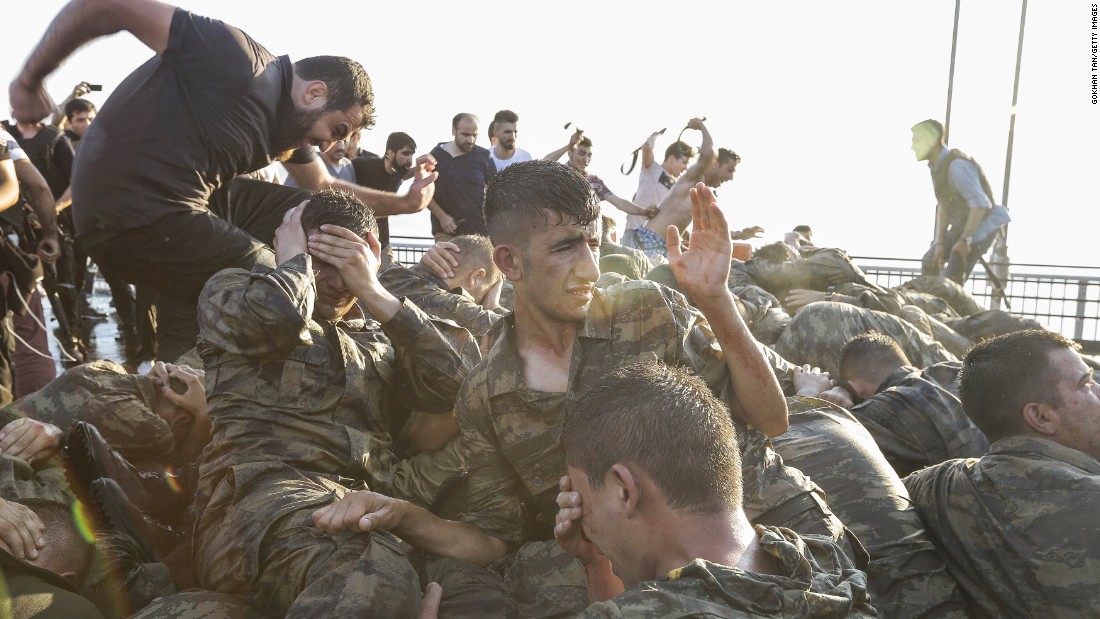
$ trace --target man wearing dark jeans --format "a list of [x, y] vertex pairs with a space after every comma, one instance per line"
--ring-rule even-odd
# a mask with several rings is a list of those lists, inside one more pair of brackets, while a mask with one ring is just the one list
[[[9, 90], [15, 118], [23, 123], [46, 116], [51, 111], [43, 96], [42, 81], [81, 44], [125, 29], [157, 53], [118, 86], [82, 139], [82, 154], [73, 171], [74, 219], [78, 237], [103, 271], [158, 292], [160, 358], [171, 359], [193, 346], [196, 332], [195, 302], [207, 277], [226, 267], [274, 266], [272, 251], [248, 234], [209, 212], [207, 204], [214, 190], [237, 175], [261, 168], [297, 147], [316, 146], [324, 150], [372, 121], [373, 97], [370, 81], [360, 64], [342, 57], [315, 57], [292, 62], [286, 57], [276, 57], [238, 28], [152, 0], [110, 1], [74, 0], [59, 13]], [[308, 186], [326, 182], [326, 175], [311, 169], [300, 173]], [[299, 168], [324, 167], [316, 160]]]

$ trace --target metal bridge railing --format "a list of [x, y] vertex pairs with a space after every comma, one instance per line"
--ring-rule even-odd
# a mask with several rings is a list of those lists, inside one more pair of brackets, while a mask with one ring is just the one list
[[[1004, 293], [1005, 304], [1001, 308], [1021, 316], [1034, 319], [1047, 328], [1077, 340], [1088, 353], [1100, 354], [1100, 268], [1033, 264], [1012, 264]], [[871, 281], [885, 287], [897, 286], [920, 274], [920, 261], [912, 259], [852, 256], [853, 261], [865, 271]], [[393, 236], [390, 241], [394, 259], [407, 264], [418, 262], [432, 242], [430, 238]], [[984, 269], [979, 264], [964, 287], [985, 307], [993, 307], [994, 286]]]
[[[1088, 267], [1014, 263], [1009, 266], [1010, 274], [1005, 286], [1004, 296], [1005, 304], [1000, 308], [1021, 316], [1034, 319], [1047, 328], [1077, 340], [1090, 353], [1100, 352], [1100, 268]], [[867, 273], [869, 279], [884, 287], [896, 286], [920, 274], [920, 260], [853, 256], [852, 260]], [[983, 306], [993, 307], [994, 285], [983, 268], [978, 265], [964, 286]]]

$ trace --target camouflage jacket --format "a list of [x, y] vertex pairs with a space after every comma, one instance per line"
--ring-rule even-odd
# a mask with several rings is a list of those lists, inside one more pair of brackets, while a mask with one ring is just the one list
[[817, 536], [801, 536], [788, 529], [757, 526], [762, 550], [776, 558], [781, 570], [779, 575], [763, 575], [698, 559], [685, 566], [671, 571], [663, 579], [640, 583], [611, 600], [594, 604], [581, 614], [582, 618], [669, 619], [683, 617], [786, 617], [877, 617], [868, 595], [866, 577], [831, 540]]
[[317, 322], [311, 318], [315, 294], [310, 256], [302, 253], [276, 268], [256, 267], [251, 273], [238, 268], [221, 271], [208, 281], [199, 300], [199, 349], [205, 364], [207, 397], [214, 423], [211, 442], [202, 455], [200, 493], [210, 492], [229, 468], [246, 463], [278, 462], [306, 472], [359, 481], [380, 492], [389, 491], [395, 457], [391, 449], [390, 408], [393, 398], [403, 398], [419, 410], [431, 413], [449, 412], [462, 379], [479, 359], [477, 344], [467, 331], [448, 322], [432, 319], [406, 299], [395, 316], [382, 326], [364, 319], [355, 306], [344, 320]]
[[922, 371], [914, 367], [902, 366], [890, 374], [874, 395], [852, 408], [851, 412], [870, 433], [887, 460], [902, 478], [915, 470], [955, 458], [980, 457], [988, 451], [989, 443], [985, 436], [965, 414], [958, 398], [925, 377]]
[[65, 431], [76, 421], [85, 421], [96, 427], [112, 447], [130, 460], [149, 459], [169, 459], [176, 446], [175, 438], [168, 423], [154, 412], [155, 386], [148, 376], [130, 374], [120, 365], [110, 360], [100, 360], [69, 369], [38, 391], [6, 407], [5, 411], [54, 425]]
[[450, 320], [465, 328], [478, 337], [485, 335], [507, 311], [502, 309], [498, 311], [485, 309], [474, 300], [467, 292], [460, 288], [448, 291], [445, 281], [428, 268], [418, 263], [407, 267], [398, 263], [394, 263], [379, 274], [379, 282], [393, 295], [399, 297], [403, 296], [430, 315]]
[[953, 460], [913, 473], [904, 480], [912, 500], [969, 602], [972, 617], [1029, 617], [1060, 618], [1094, 616], [1100, 611], [1100, 541], [1095, 522], [1100, 509], [1100, 461], [1087, 454], [1042, 438], [1016, 436], [995, 441], [988, 454], [979, 459]]
[[[564, 393], [539, 392], [524, 384], [523, 365], [516, 348], [513, 316], [505, 317], [499, 337], [488, 354], [463, 385], [456, 410], [472, 469], [469, 484], [469, 507], [464, 519], [489, 534], [514, 543], [550, 538], [557, 507], [558, 480], [566, 471], [563, 453], [558, 445], [559, 428], [566, 411], [609, 370], [646, 359], [689, 368], [706, 381], [717, 396], [728, 403], [733, 394], [723, 353], [703, 316], [678, 293], [647, 280], [636, 280], [596, 291], [585, 320], [579, 324], [569, 372], [569, 390]], [[744, 465], [746, 488], [746, 510], [751, 519], [790, 497], [770, 492], [778, 486], [798, 494], [816, 488], [799, 471], [783, 465], [762, 433], [736, 423]], [[533, 520], [534, 528], [523, 529], [526, 521]], [[532, 510], [525, 519], [524, 506]]]

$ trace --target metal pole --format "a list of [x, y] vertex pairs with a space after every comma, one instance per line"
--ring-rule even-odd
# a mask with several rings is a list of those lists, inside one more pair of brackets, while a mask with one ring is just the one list
[[951, 54], [950, 55], [949, 81], [947, 95], [947, 103], [944, 124], [944, 142], [948, 144], [953, 94], [953, 85], [956, 60], [957, 42], [961, 4], [961, 0], [956, 0], [955, 7]]
[[[1002, 196], [1002, 205], [1007, 207], [1008, 203], [1012, 157], [1014, 141], [1014, 132], [1019, 88], [1026, 17], [1027, 0], [1022, 0], [1021, 14], [1011, 111]], [[1008, 282], [1009, 276], [1008, 272], [1009, 262], [1007, 242], [1008, 225], [1002, 229], [995, 244], [993, 258], [993, 268], [999, 278], [1004, 282]], [[998, 309], [1001, 301], [1006, 291], [1002, 289], [994, 290], [993, 306]]]

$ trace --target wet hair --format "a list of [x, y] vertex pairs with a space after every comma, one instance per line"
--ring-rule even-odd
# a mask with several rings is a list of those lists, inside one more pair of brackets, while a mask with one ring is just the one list
[[668, 146], [665, 151], [665, 157], [666, 161], [670, 157], [674, 157], [678, 158], [685, 157], [689, 159], [694, 156], [695, 152], [693, 148], [685, 142], [679, 141], [675, 141]]
[[514, 164], [495, 174], [486, 191], [484, 205], [484, 216], [493, 244], [498, 245], [520, 241], [531, 227], [541, 224], [586, 226], [600, 217], [599, 202], [586, 178], [568, 165], [538, 159]]
[[568, 465], [585, 473], [593, 489], [602, 488], [606, 474], [615, 463], [630, 463], [643, 471], [658, 485], [671, 508], [701, 513], [714, 513], [742, 507], [741, 461], [735, 431], [728, 409], [711, 391], [702, 379], [685, 371], [655, 362], [644, 362], [624, 366], [606, 375], [581, 398], [574, 409], [566, 412], [560, 440]]
[[369, 77], [362, 66], [357, 62], [349, 58], [338, 56], [317, 56], [299, 60], [294, 63], [294, 72], [297, 77], [307, 81], [320, 80], [328, 86], [328, 98], [323, 111], [345, 110], [351, 108], [361, 108], [363, 116], [360, 127], [369, 127], [374, 125], [374, 102], [372, 85]]
[[96, 106], [91, 102], [85, 99], [77, 98], [69, 101], [65, 104], [64, 111], [64, 115], [67, 121], [72, 121], [74, 115], [78, 113], [93, 113], [97, 111]]
[[478, 120], [477, 116], [471, 113], [458, 113], [453, 117], [452, 122], [452, 129], [457, 129], [458, 124], [464, 120], [470, 120], [476, 123]]
[[899, 367], [912, 364], [907, 356], [895, 340], [879, 332], [869, 332], [854, 337], [848, 340], [841, 349], [838, 362], [840, 383], [845, 386], [849, 380], [861, 378], [881, 384], [888, 374]]
[[718, 148], [718, 157], [717, 161], [718, 165], [723, 165], [732, 161], [735, 167], [741, 162], [741, 157], [732, 150], [724, 148]]
[[926, 131], [930, 131], [935, 134], [942, 145], [943, 141], [943, 137], [944, 133], [943, 128], [943, 123], [933, 118], [929, 118], [928, 120], [923, 120], [913, 126], [912, 130], [915, 131], [921, 130]]
[[407, 147], [415, 151], [416, 147], [416, 144], [412, 137], [403, 132], [394, 132], [388, 136], [386, 144], [386, 150], [389, 151], [397, 152]]
[[966, 356], [959, 377], [959, 396], [966, 414], [991, 442], [1007, 437], [1024, 433], [1025, 425], [1021, 415], [1022, 408], [1029, 403], [1038, 402], [1058, 405], [1061, 401], [1057, 386], [1061, 378], [1050, 366], [1049, 355], [1064, 349], [1081, 350], [1077, 343], [1060, 334], [1046, 330], [1032, 329], [1007, 334], [989, 339], [972, 349]]
[[493, 259], [494, 247], [489, 238], [479, 235], [461, 235], [448, 240], [459, 247], [460, 251], [457, 257], [460, 264], [459, 268], [464, 270], [468, 267], [472, 270], [479, 268], [485, 269], [487, 277], [494, 281], [500, 277], [500, 271]]
[[378, 228], [373, 212], [355, 196], [347, 191], [335, 189], [325, 189], [312, 194], [302, 214], [301, 220], [303, 228], [307, 233], [318, 229], [325, 224], [344, 227], [365, 239], [368, 231], [378, 237]]

